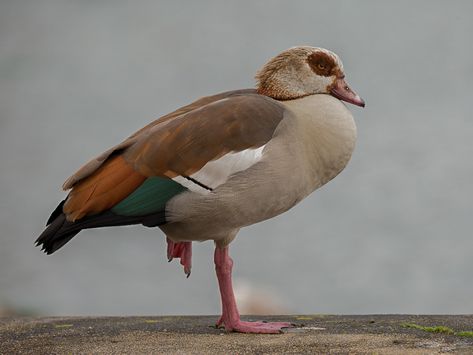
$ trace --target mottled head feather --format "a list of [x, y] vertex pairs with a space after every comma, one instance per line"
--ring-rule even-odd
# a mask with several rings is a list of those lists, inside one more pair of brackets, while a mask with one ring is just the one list
[[338, 56], [334, 53], [328, 50], [321, 48], [305, 46], [297, 46], [284, 51], [273, 58], [261, 68], [256, 75], [258, 93], [280, 100], [285, 100], [297, 98], [319, 93], [328, 93], [336, 78], [343, 77], [343, 66]]

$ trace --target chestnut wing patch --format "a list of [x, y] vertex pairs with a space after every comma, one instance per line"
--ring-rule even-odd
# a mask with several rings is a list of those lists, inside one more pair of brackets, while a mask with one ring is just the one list
[[309, 65], [314, 72], [318, 75], [325, 76], [329, 76], [338, 75], [339, 73], [338, 65], [333, 57], [326, 53], [321, 51], [313, 53], [309, 55], [307, 60]]

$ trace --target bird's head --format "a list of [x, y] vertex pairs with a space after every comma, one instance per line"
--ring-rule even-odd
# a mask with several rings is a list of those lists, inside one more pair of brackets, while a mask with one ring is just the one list
[[284, 51], [273, 58], [263, 66], [256, 76], [258, 93], [280, 100], [289, 100], [315, 94], [329, 94], [341, 100], [363, 107], [365, 106], [363, 99], [359, 96], [350, 88], [346, 82], [342, 62], [336, 54], [326, 49], [306, 46], [297, 46]]

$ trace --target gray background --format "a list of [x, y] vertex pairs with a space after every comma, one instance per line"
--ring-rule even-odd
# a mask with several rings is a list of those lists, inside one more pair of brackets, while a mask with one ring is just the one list
[[32, 246], [50, 212], [64, 196], [59, 186], [78, 166], [155, 118], [206, 94], [254, 86], [254, 73], [268, 59], [288, 47], [303, 44], [326, 47], [341, 55], [349, 83], [368, 102], [365, 109], [350, 106], [359, 128], [357, 149], [347, 169], [335, 180], [282, 216], [242, 230], [231, 248], [237, 283], [274, 296], [284, 310], [300, 313], [473, 313], [472, 161], [473, 1], [366, 1], [46, 1], [0, 1], [0, 308], [46, 315], [120, 314], [216, 314], [220, 309], [210, 242], [194, 245], [193, 274], [187, 281], [180, 267], [166, 262], [164, 237], [159, 230], [131, 227], [84, 231], [56, 254], [46, 256]]

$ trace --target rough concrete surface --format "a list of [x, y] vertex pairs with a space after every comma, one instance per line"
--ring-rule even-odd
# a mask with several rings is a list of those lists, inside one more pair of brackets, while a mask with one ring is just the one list
[[[245, 316], [245, 320], [289, 321], [295, 323], [297, 327], [275, 335], [263, 335], [228, 333], [212, 326], [218, 318], [214, 316], [106, 317], [57, 317], [49, 318], [9, 317], [0, 318], [0, 354], [183, 354], [286, 354], [290, 353], [305, 354], [423, 354], [452, 353], [473, 354], [473, 337], [461, 332], [473, 331], [473, 315], [437, 316], [409, 315], [373, 315], [353, 316], [319, 315], [257, 317]], [[446, 332], [433, 332], [406, 326], [406, 324], [416, 324], [422, 326], [443, 326], [453, 330], [454, 334]]]

